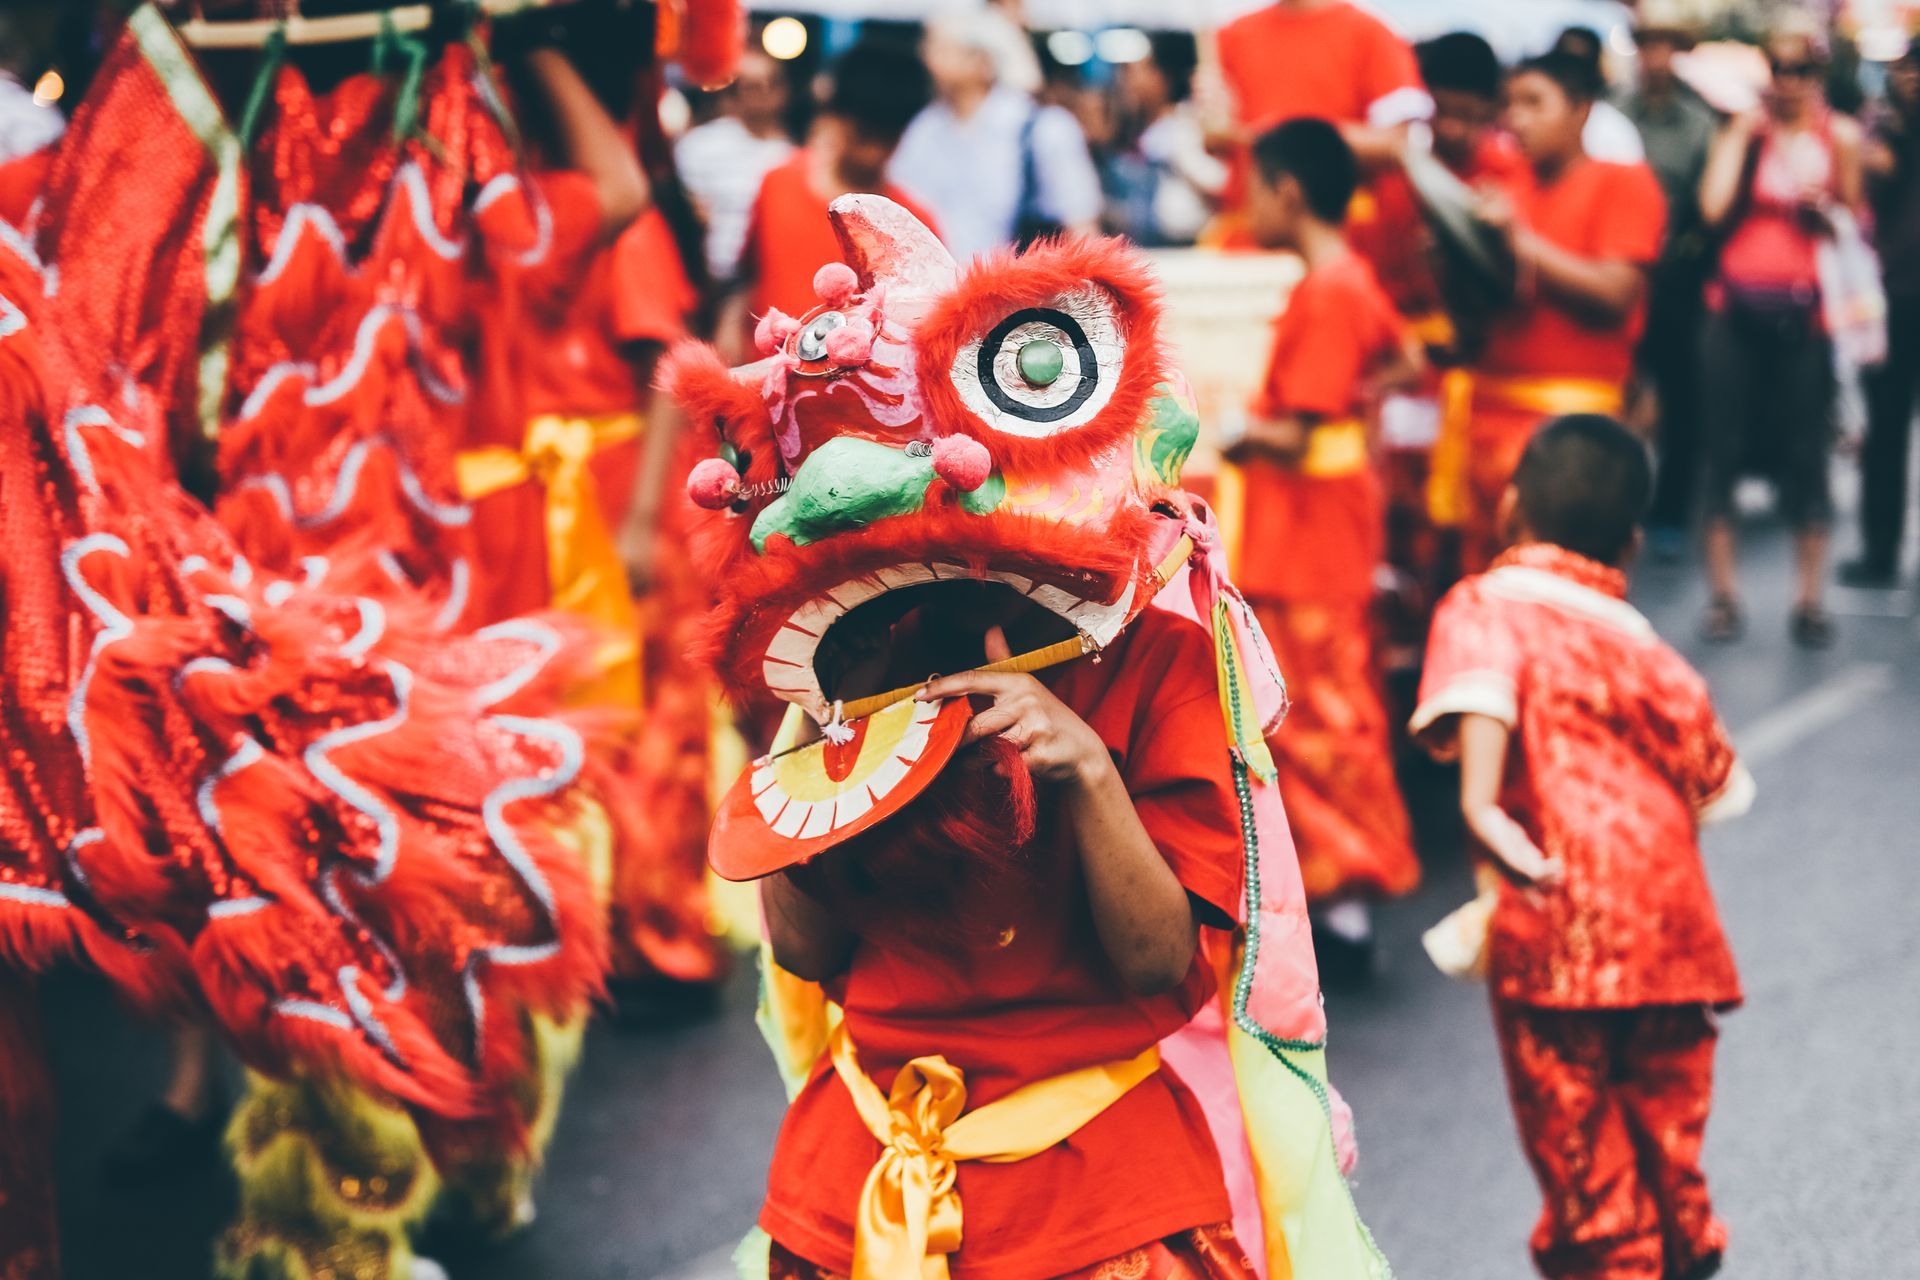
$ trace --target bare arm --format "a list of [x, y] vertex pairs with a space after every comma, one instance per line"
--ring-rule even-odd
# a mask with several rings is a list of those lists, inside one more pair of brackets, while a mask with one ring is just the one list
[[1734, 116], [1716, 137], [1710, 149], [1699, 192], [1700, 215], [1708, 226], [1719, 227], [1730, 216], [1737, 201], [1750, 147], [1761, 123], [1761, 117], [1756, 111]]
[[1537, 293], [1597, 323], [1611, 325], [1625, 321], [1644, 294], [1648, 275], [1645, 266], [1623, 260], [1588, 259], [1552, 243], [1530, 231], [1521, 228], [1515, 235], [1516, 253], [1522, 265], [1522, 279], [1531, 277]]
[[1855, 119], [1835, 114], [1832, 121], [1831, 130], [1834, 147], [1834, 196], [1838, 203], [1857, 214], [1864, 211], [1867, 146], [1863, 131]]
[[1319, 424], [1320, 416], [1311, 414], [1288, 414], [1270, 417], [1254, 417], [1248, 422], [1245, 432], [1226, 449], [1225, 454], [1229, 462], [1240, 463], [1251, 457], [1260, 456], [1291, 466], [1304, 455], [1312, 429]]
[[611, 239], [640, 215], [652, 200], [650, 187], [634, 147], [566, 56], [553, 48], [541, 48], [528, 53], [525, 65], [541, 89], [550, 110], [562, 158], [567, 167], [583, 172], [593, 181], [603, 215], [605, 235]]
[[1469, 713], [1460, 715], [1458, 729], [1461, 768], [1460, 801], [1462, 815], [1469, 830], [1508, 873], [1525, 882], [1550, 881], [1559, 876], [1559, 865], [1546, 857], [1498, 803], [1510, 734], [1507, 724], [1488, 715]]
[[784, 970], [809, 981], [822, 982], [847, 970], [858, 937], [839, 923], [823, 905], [796, 885], [788, 872], [768, 876], [760, 882], [762, 907], [774, 959]]
[[1377, 173], [1397, 164], [1407, 145], [1411, 125], [1404, 123], [1383, 127], [1360, 123], [1349, 123], [1340, 125], [1340, 131], [1364, 173]]
[[654, 392], [651, 398], [632, 499], [617, 542], [635, 594], [644, 593], [651, 585], [658, 524], [678, 436], [684, 419], [670, 398]]
[[[992, 706], [975, 716], [966, 731], [970, 742], [997, 735], [1016, 745], [1034, 776], [1058, 783], [1065, 813], [1080, 853], [1092, 913], [1103, 950], [1127, 986], [1142, 995], [1170, 991], [1186, 977], [1197, 947], [1197, 921], [1186, 891], [1147, 833], [1101, 738], [1032, 675], [974, 672], [935, 681], [919, 696], [925, 700], [976, 694], [992, 699]], [[993, 660], [1010, 656], [997, 628], [988, 634], [987, 657]]]

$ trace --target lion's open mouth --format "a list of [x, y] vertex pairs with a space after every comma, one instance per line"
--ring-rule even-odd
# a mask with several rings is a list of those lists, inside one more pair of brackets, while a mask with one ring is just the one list
[[916, 688], [934, 674], [970, 670], [988, 662], [982, 639], [990, 627], [1000, 627], [1016, 656], [1077, 640], [1084, 649], [1102, 649], [1116, 636], [1130, 613], [1134, 590], [1131, 584], [1117, 602], [1101, 604], [1019, 574], [940, 563], [887, 567], [837, 585], [796, 608], [770, 642], [763, 662], [767, 687], [825, 722], [837, 703], [852, 707], [898, 690]]

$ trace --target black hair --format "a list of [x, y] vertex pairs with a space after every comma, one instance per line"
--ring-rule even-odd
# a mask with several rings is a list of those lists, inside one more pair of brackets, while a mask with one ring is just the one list
[[1323, 119], [1304, 117], [1287, 121], [1263, 133], [1253, 144], [1252, 156], [1261, 179], [1270, 185], [1289, 175], [1299, 183], [1311, 213], [1327, 222], [1342, 223], [1358, 183], [1357, 163], [1350, 147], [1333, 124]]
[[1167, 81], [1170, 101], [1183, 103], [1191, 96], [1193, 80], [1198, 64], [1198, 41], [1192, 32], [1183, 30], [1154, 31], [1150, 36], [1151, 60]]
[[1499, 98], [1502, 76], [1502, 66], [1492, 46], [1477, 33], [1458, 31], [1435, 37], [1416, 46], [1416, 54], [1422, 79], [1429, 90], [1462, 92], [1490, 101]]
[[1522, 61], [1514, 67], [1512, 75], [1539, 74], [1554, 82], [1574, 104], [1590, 104], [1601, 96], [1604, 85], [1597, 65], [1568, 52], [1555, 50]]
[[1537, 430], [1527, 443], [1514, 475], [1521, 513], [1532, 536], [1606, 564], [1618, 564], [1628, 552], [1651, 497], [1653, 476], [1648, 450], [1640, 440], [1611, 417], [1597, 414], [1572, 414], [1553, 419]]
[[823, 113], [842, 118], [864, 134], [877, 139], [898, 140], [912, 120], [932, 99], [931, 75], [918, 54], [891, 41], [863, 40], [844, 52], [831, 69], [831, 87], [822, 106]]
[[1564, 29], [1556, 39], [1552, 47], [1552, 51], [1566, 54], [1592, 64], [1597, 70], [1601, 61], [1604, 47], [1602, 39], [1597, 31], [1589, 27], [1576, 25]]

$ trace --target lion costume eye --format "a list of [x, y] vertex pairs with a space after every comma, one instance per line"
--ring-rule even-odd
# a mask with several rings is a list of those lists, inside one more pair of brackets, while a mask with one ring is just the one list
[[1114, 300], [1105, 289], [1089, 284], [1053, 299], [1049, 304], [1016, 311], [959, 350], [949, 374], [966, 407], [990, 427], [1008, 434], [1032, 438], [1047, 437], [1086, 424], [1103, 409], [1118, 382], [1124, 351]]

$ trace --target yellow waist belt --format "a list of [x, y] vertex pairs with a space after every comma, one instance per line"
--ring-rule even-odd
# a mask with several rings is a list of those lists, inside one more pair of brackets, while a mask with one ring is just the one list
[[885, 1148], [865, 1180], [857, 1210], [853, 1280], [946, 1280], [949, 1257], [962, 1242], [962, 1209], [956, 1186], [956, 1164], [967, 1159], [1006, 1164], [1029, 1158], [1065, 1140], [1159, 1068], [1157, 1045], [1128, 1060], [1089, 1067], [1037, 1081], [964, 1115], [967, 1091], [962, 1073], [939, 1054], [913, 1059], [899, 1070], [886, 1096], [861, 1068], [844, 1021], [830, 1035], [831, 1061], [866, 1127]]
[[1357, 420], [1340, 420], [1319, 424], [1309, 431], [1306, 447], [1298, 464], [1298, 470], [1305, 475], [1317, 478], [1334, 478], [1364, 471], [1369, 466], [1369, 444], [1365, 425]]
[[598, 451], [638, 438], [646, 428], [644, 416], [632, 412], [582, 417], [543, 415], [530, 420], [522, 447], [492, 446], [461, 452], [456, 459], [459, 487], [466, 500], [477, 500], [536, 479], [545, 489], [544, 521], [551, 607], [586, 616], [610, 628], [616, 638], [599, 654], [599, 663], [607, 670], [634, 668], [620, 683], [631, 683], [637, 697], [638, 623], [622, 559], [604, 519], [590, 463]]
[[1503, 377], [1454, 369], [1443, 375], [1441, 386], [1442, 426], [1431, 453], [1427, 491], [1429, 518], [1439, 527], [1456, 527], [1466, 522], [1468, 506], [1467, 481], [1474, 410], [1485, 408], [1515, 409], [1545, 417], [1576, 413], [1618, 414], [1623, 406], [1623, 391], [1617, 384], [1591, 379], [1540, 377]]
[[1507, 377], [1479, 374], [1474, 377], [1474, 400], [1477, 405], [1518, 409], [1546, 416], [1586, 413], [1617, 415], [1621, 410], [1625, 399], [1620, 384], [1596, 379], [1546, 377]]

